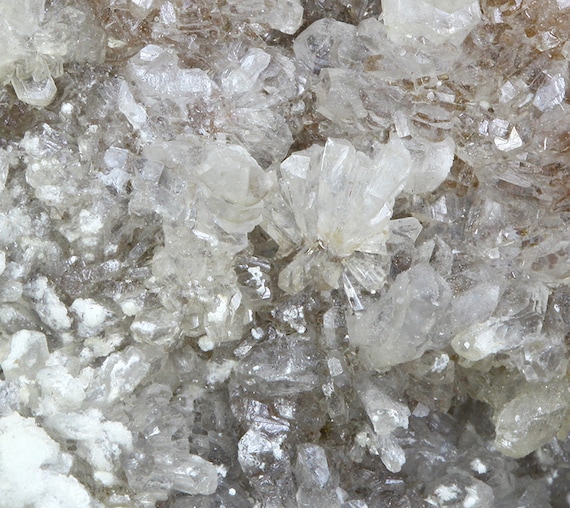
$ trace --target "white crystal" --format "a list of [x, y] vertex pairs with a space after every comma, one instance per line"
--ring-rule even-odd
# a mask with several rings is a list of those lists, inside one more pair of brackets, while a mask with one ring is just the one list
[[[410, 167], [410, 155], [399, 140], [395, 137], [386, 145], [379, 147], [372, 159], [357, 150], [347, 141], [329, 139], [324, 148], [315, 145], [306, 150], [294, 153], [281, 164], [279, 183], [282, 194], [290, 210], [274, 209], [271, 222], [279, 224], [285, 221], [281, 216], [283, 212], [292, 214], [297, 230], [291, 234], [284, 231], [293, 241], [299, 233], [305, 248], [280, 276], [280, 287], [290, 292], [297, 292], [306, 285], [307, 275], [320, 263], [321, 277], [329, 286], [336, 287], [340, 273], [329, 257], [348, 258], [356, 252], [383, 255], [389, 234], [389, 223], [395, 198], [404, 186]], [[362, 269], [354, 265], [355, 277]], [[351, 269], [351, 261], [347, 260], [347, 268]]]
[[52, 77], [44, 74], [43, 76], [22, 78], [15, 76], [12, 78], [11, 83], [18, 97], [21, 101], [36, 107], [45, 107], [51, 103], [55, 96], [57, 89]]
[[217, 223], [228, 233], [243, 233], [251, 231], [262, 219], [262, 211], [263, 199], [271, 185], [271, 179], [245, 149], [236, 145], [229, 145], [218, 143], [213, 143], [208, 146], [205, 157], [201, 164], [197, 167], [197, 171], [205, 197], [211, 209], [216, 216]]
[[228, 4], [239, 14], [248, 18], [251, 22], [258, 23], [267, 23], [271, 28], [287, 34], [294, 34], [301, 27], [303, 20], [303, 8], [299, 0], [228, 0]]
[[261, 73], [266, 69], [272, 59], [269, 54], [259, 49], [255, 48], [247, 53], [240, 62], [240, 67], [234, 70], [222, 79], [222, 87], [225, 92], [231, 94], [241, 94], [250, 91], [258, 81]]
[[402, 448], [391, 435], [377, 436], [377, 445], [380, 449], [380, 456], [383, 463], [389, 471], [396, 473], [400, 472], [403, 466], [406, 462], [406, 458], [404, 450]]
[[424, 142], [420, 142], [417, 151], [411, 149], [413, 161], [409, 177], [406, 183], [405, 191], [415, 194], [420, 194], [430, 192], [434, 190], [447, 178], [454, 160], [455, 144], [452, 138], [448, 137], [442, 141], [436, 143]]
[[123, 80], [120, 85], [119, 96], [118, 101], [119, 109], [135, 129], [140, 129], [147, 120], [147, 114], [144, 107], [136, 102], [131, 91], [130, 90], [128, 84]]
[[537, 107], [540, 111], [548, 111], [556, 106], [561, 105], [564, 100], [566, 91], [566, 82], [564, 76], [558, 74], [553, 76], [547, 75], [543, 83], [537, 91], [533, 100], [533, 105]]
[[81, 334], [97, 334], [106, 320], [111, 315], [108, 310], [93, 299], [86, 299], [78, 298], [71, 304], [71, 310], [77, 315], [79, 322], [79, 329]]
[[150, 97], [162, 98], [167, 97], [179, 100], [183, 98], [190, 101], [198, 97], [208, 97], [216, 86], [202, 69], [184, 69], [180, 67], [178, 59], [173, 52], [156, 45], [147, 45], [130, 61], [129, 67], [144, 98], [148, 101]]
[[446, 281], [429, 265], [419, 264], [400, 274], [384, 297], [376, 301], [371, 300], [366, 303], [367, 311], [347, 319], [351, 343], [358, 347], [361, 360], [371, 368], [383, 369], [418, 358], [427, 350], [435, 346], [431, 341], [430, 332], [446, 310], [451, 300], [451, 291]]
[[411, 414], [409, 408], [404, 404], [395, 400], [380, 388], [369, 382], [368, 382], [358, 389], [358, 393], [373, 426], [375, 433], [380, 436], [384, 436], [388, 435], [398, 427], [408, 428], [408, 420]]
[[133, 392], [149, 371], [150, 365], [146, 360], [143, 352], [132, 346], [123, 351], [111, 354], [105, 360], [94, 377], [89, 390], [90, 399], [95, 399], [109, 405], [121, 400], [125, 397]]
[[70, 456], [61, 452], [59, 445], [48, 436], [45, 431], [38, 426], [33, 418], [25, 418], [16, 413], [0, 418], [0, 493], [1, 505], [13, 507], [36, 506], [46, 506], [64, 508], [89, 508], [93, 506], [92, 501], [84, 486], [71, 476], [67, 476], [71, 468], [72, 460]]
[[60, 365], [46, 367], [39, 371], [36, 377], [37, 383], [41, 391], [41, 397], [39, 403], [38, 412], [43, 416], [49, 416], [61, 412], [76, 411], [80, 409], [82, 404], [85, 399], [85, 391], [81, 380], [72, 376], [64, 366]]
[[40, 332], [28, 330], [21, 330], [12, 335], [9, 351], [3, 358], [0, 358], [0, 364], [4, 373], [6, 380], [14, 380], [21, 376], [33, 379], [38, 371], [44, 366], [49, 354], [46, 338], [44, 334]]
[[409, 37], [424, 37], [436, 45], [441, 44], [447, 41], [459, 46], [468, 34], [481, 21], [481, 11], [478, 0], [382, 0], [383, 15], [389, 37], [396, 42], [405, 43]]
[[81, 413], [59, 413], [47, 418], [46, 423], [47, 427], [60, 438], [66, 440], [74, 440], [77, 444], [77, 454], [90, 464], [94, 472], [93, 476], [96, 481], [104, 486], [111, 486], [120, 482], [116, 474], [119, 469], [121, 454], [132, 448], [132, 435], [122, 423], [113, 421], [108, 421], [99, 410], [91, 408]]
[[570, 401], [570, 390], [567, 384], [557, 382], [549, 384], [530, 384], [528, 389], [511, 400], [495, 415], [496, 429], [495, 443], [502, 453], [517, 458], [525, 456], [552, 439], [564, 421], [567, 406]]
[[68, 330], [71, 326], [72, 322], [68, 315], [67, 308], [61, 301], [48, 281], [46, 277], [39, 277], [34, 282], [29, 285], [28, 291], [32, 292], [32, 296], [35, 302], [34, 308], [44, 323], [51, 328], [57, 331], [61, 331]]
[[184, 460], [172, 465], [166, 463], [164, 471], [171, 479], [173, 488], [178, 491], [193, 495], [201, 495], [206, 496], [215, 493], [218, 485], [218, 470], [215, 465], [207, 461], [196, 455], [190, 454]]
[[472, 325], [455, 336], [452, 341], [452, 346], [459, 355], [468, 360], [473, 361], [478, 361], [490, 355], [505, 350], [512, 349], [519, 345], [524, 339], [519, 334], [519, 330], [513, 330], [508, 323], [504, 323], [498, 319], [491, 319], [483, 323], [477, 323]]
[[498, 149], [504, 152], [508, 152], [520, 148], [524, 144], [516, 128], [514, 126], [510, 132], [507, 138], [497, 137], [494, 138], [494, 142]]

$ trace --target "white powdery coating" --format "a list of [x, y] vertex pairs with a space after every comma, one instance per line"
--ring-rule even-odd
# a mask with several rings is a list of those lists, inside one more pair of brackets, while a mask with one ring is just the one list
[[33, 379], [36, 372], [43, 367], [49, 355], [46, 338], [43, 333], [29, 330], [21, 330], [13, 335], [11, 340], [9, 352], [5, 358], [0, 360], [0, 364], [4, 373], [6, 380], [10, 381], [22, 376]]
[[35, 301], [34, 308], [45, 324], [56, 331], [61, 331], [68, 330], [71, 326], [71, 320], [68, 315], [66, 306], [61, 301], [53, 288], [49, 285], [46, 277], [40, 277], [30, 285], [30, 290]]
[[25, 418], [16, 413], [0, 418], [0, 505], [8, 507], [20, 507], [79, 508], [92, 506], [89, 494], [75, 478], [68, 476], [71, 465], [71, 456], [61, 453], [59, 445], [48, 436], [45, 431], [37, 427], [34, 418]]
[[55, 365], [46, 367], [39, 371], [36, 377], [36, 381], [41, 391], [41, 395], [38, 406], [38, 415], [47, 416], [63, 411], [74, 411], [80, 408], [85, 398], [85, 392], [81, 380], [70, 375], [66, 368], [61, 365]]
[[82, 413], [60, 413], [46, 419], [46, 426], [60, 438], [76, 441], [77, 445], [77, 454], [91, 465], [94, 472], [93, 476], [96, 481], [104, 486], [110, 486], [120, 483], [116, 473], [120, 466], [119, 462], [123, 451], [130, 451], [132, 447], [132, 436], [130, 432], [121, 422], [107, 421], [100, 411], [96, 409], [89, 409]]
[[80, 331], [87, 332], [91, 331], [96, 333], [105, 322], [110, 313], [107, 309], [92, 299], [87, 299], [77, 298], [70, 307], [77, 315], [80, 321]]

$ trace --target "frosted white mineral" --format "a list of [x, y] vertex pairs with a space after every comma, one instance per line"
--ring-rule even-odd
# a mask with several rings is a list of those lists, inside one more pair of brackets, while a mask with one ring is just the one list
[[44, 366], [49, 354], [46, 338], [44, 334], [40, 332], [28, 330], [21, 330], [12, 335], [8, 351], [0, 358], [0, 362], [4, 375], [7, 380], [13, 380], [17, 379], [21, 376], [29, 379], [33, 379], [36, 373]]
[[15, 413], [0, 418], [0, 503], [5, 506], [16, 507], [32, 506], [37, 507], [41, 506], [63, 508], [88, 508], [94, 505], [85, 487], [72, 476], [68, 476], [73, 462], [71, 455], [61, 452], [59, 444], [50, 437], [36, 422], [33, 418], [25, 418]]
[[91, 408], [83, 412], [63, 412], [52, 415], [45, 420], [45, 424], [52, 434], [60, 439], [76, 441], [78, 455], [92, 467], [94, 480], [104, 486], [111, 486], [120, 483], [117, 473], [120, 469], [120, 463], [121, 455], [129, 451], [132, 446], [132, 436], [129, 430], [120, 422], [107, 420], [99, 410]]
[[384, 20], [389, 37], [393, 40], [404, 44], [412, 38], [424, 37], [432, 43], [438, 45], [448, 41], [456, 45], [461, 44], [470, 31], [481, 21], [481, 11], [478, 0], [382, 0]]
[[[279, 175], [279, 185], [282, 197], [276, 197], [266, 228], [285, 252], [301, 246], [301, 250], [279, 276], [279, 286], [290, 293], [301, 291], [313, 277], [319, 277], [328, 287], [337, 287], [343, 267], [360, 282], [363, 273], [357, 253], [363, 256], [369, 270], [375, 272], [373, 256], [385, 254], [385, 245], [389, 235], [389, 226], [394, 200], [403, 188], [410, 170], [411, 157], [399, 139], [391, 139], [388, 144], [378, 147], [372, 158], [356, 150], [348, 141], [329, 139], [324, 148], [315, 144], [307, 150], [294, 153], [281, 164]], [[364, 285], [369, 289], [377, 289], [384, 283], [382, 274], [364, 279]]]

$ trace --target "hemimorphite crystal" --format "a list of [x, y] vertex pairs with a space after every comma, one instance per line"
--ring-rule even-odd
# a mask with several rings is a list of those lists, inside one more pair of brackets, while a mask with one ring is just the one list
[[359, 348], [360, 360], [371, 368], [384, 369], [419, 358], [424, 352], [436, 346], [437, 337], [429, 334], [447, 310], [451, 300], [451, 290], [447, 282], [429, 265], [418, 264], [398, 276], [386, 294], [378, 300], [367, 302], [368, 308], [367, 312], [351, 317], [347, 323], [352, 343]]
[[0, 6], [2, 17], [0, 24], [0, 40], [5, 51], [0, 60], [0, 83], [11, 83], [18, 98], [23, 102], [36, 107], [45, 107], [51, 103], [57, 91], [54, 78], [61, 77], [63, 62], [87, 62], [101, 63], [103, 58], [105, 37], [88, 6], [80, 0], [51, 4], [47, 3], [43, 0], [32, 0], [16, 5], [8, 1], [1, 1]]
[[286, 34], [294, 34], [301, 27], [303, 20], [303, 8], [300, 0], [231, 0], [227, 2], [233, 11], [237, 12], [239, 17], [244, 17], [254, 23], [267, 24], [270, 28], [281, 31]]
[[285, 250], [290, 250], [298, 235], [302, 240], [302, 250], [293, 261], [280, 275], [279, 284], [282, 289], [296, 293], [307, 285], [311, 271], [316, 272], [321, 265], [321, 279], [331, 287], [337, 287], [342, 263], [346, 261], [347, 269], [351, 272], [350, 257], [357, 252], [371, 255], [384, 254], [394, 200], [403, 187], [410, 170], [410, 156], [399, 140], [394, 139], [379, 148], [372, 158], [356, 150], [349, 142], [329, 138], [324, 148], [316, 145], [304, 151], [293, 154], [280, 165], [279, 184], [282, 197], [294, 219], [296, 231], [292, 234], [286, 231], [279, 231], [279, 225], [285, 220], [280, 209], [274, 206], [268, 218], [267, 228]]
[[502, 407], [494, 417], [496, 424], [496, 446], [504, 453], [513, 457], [523, 457], [552, 439], [557, 433], [565, 420], [570, 394], [570, 387], [564, 382], [554, 382], [545, 384], [533, 384]]
[[0, 485], [0, 506], [217, 506], [240, 507], [526, 506], [566, 506], [568, 495], [568, 333], [570, 322], [568, 131], [569, 1], [480, 2], [473, 0], [96, 0], [0, 0]]
[[478, 1], [466, 0], [383, 0], [382, 3], [384, 19], [389, 37], [393, 40], [404, 44], [407, 38], [414, 37], [423, 37], [435, 44], [441, 44], [448, 41], [458, 45], [462, 43], [465, 38], [481, 19], [481, 11]]

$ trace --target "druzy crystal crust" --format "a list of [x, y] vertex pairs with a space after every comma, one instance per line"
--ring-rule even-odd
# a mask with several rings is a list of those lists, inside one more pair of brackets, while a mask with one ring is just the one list
[[570, 4], [567, 0], [25, 0], [0, 0], [0, 485], [0, 507], [147, 508], [219, 507], [318, 508], [434, 507], [561, 508], [569, 505], [570, 397], [568, 366], [570, 327], [570, 239], [569, 116]]

